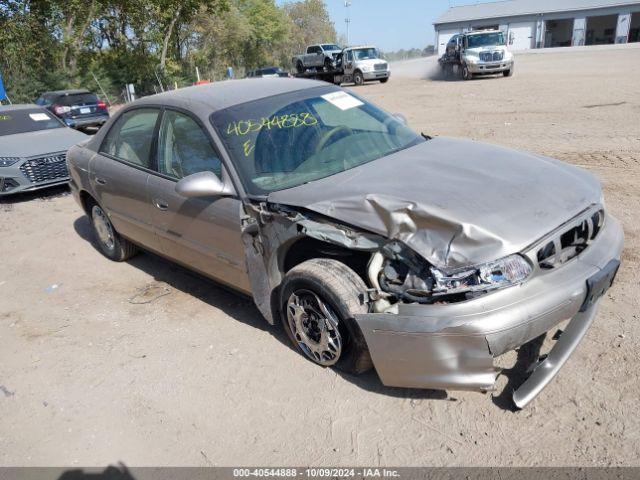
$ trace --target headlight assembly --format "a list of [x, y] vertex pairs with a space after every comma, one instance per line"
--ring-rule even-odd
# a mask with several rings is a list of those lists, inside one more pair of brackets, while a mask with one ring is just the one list
[[518, 253], [498, 260], [467, 269], [450, 272], [445, 272], [432, 267], [431, 272], [435, 281], [433, 293], [439, 295], [493, 290], [519, 284], [526, 280], [532, 272], [532, 265]]

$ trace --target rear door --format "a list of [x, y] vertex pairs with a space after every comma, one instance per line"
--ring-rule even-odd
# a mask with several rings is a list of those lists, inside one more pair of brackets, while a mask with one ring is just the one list
[[107, 213], [116, 230], [124, 236], [152, 250], [159, 251], [159, 243], [151, 223], [151, 206], [147, 185], [152, 163], [151, 155], [155, 132], [160, 114], [160, 109], [144, 107], [126, 111], [118, 119], [107, 134], [98, 153], [90, 163], [90, 179], [98, 202]]
[[199, 172], [210, 171], [228, 181], [218, 153], [199, 121], [186, 112], [166, 108], [159, 128], [155, 168], [157, 173], [149, 177], [149, 187], [153, 224], [161, 243], [162, 253], [182, 264], [241, 290], [249, 292], [250, 288], [245, 265], [245, 254], [241, 238], [241, 226], [240, 222], [241, 202], [237, 197], [216, 197], [184, 198], [175, 191], [176, 184], [180, 179]]

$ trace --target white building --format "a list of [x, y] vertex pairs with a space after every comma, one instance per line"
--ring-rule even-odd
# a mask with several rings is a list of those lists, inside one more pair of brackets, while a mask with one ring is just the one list
[[442, 55], [449, 39], [456, 34], [479, 29], [495, 28], [504, 31], [511, 50], [523, 50], [535, 48], [557, 47], [636, 42], [640, 41], [640, 0], [505, 0], [450, 8], [434, 22], [438, 54]]

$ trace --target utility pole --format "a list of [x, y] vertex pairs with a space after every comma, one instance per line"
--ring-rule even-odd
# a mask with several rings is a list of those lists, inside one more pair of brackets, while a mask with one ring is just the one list
[[350, 25], [351, 21], [349, 13], [349, 8], [352, 4], [352, 2], [347, 0], [345, 0], [344, 5], [346, 9], [347, 15], [345, 19], [346, 27], [347, 46], [351, 45], [350, 44]]

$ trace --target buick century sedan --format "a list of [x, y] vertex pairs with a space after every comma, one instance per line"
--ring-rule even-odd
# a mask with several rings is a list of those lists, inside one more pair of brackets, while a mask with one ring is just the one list
[[620, 223], [606, 211], [599, 182], [588, 172], [553, 159], [470, 141], [416, 134], [402, 119], [339, 87], [307, 80], [251, 79], [188, 88], [141, 99], [120, 110], [89, 142], [72, 148], [68, 155], [72, 191], [92, 223], [100, 250], [109, 259], [123, 262], [143, 247], [251, 296], [269, 324], [281, 322], [295, 348], [313, 363], [357, 374], [374, 367], [384, 385], [420, 388], [491, 390], [499, 373], [493, 360], [570, 320], [546, 357], [532, 366], [530, 375], [512, 395], [516, 406], [524, 407], [549, 383], [582, 339], [594, 319], [600, 299], [614, 281], [624, 241]]

